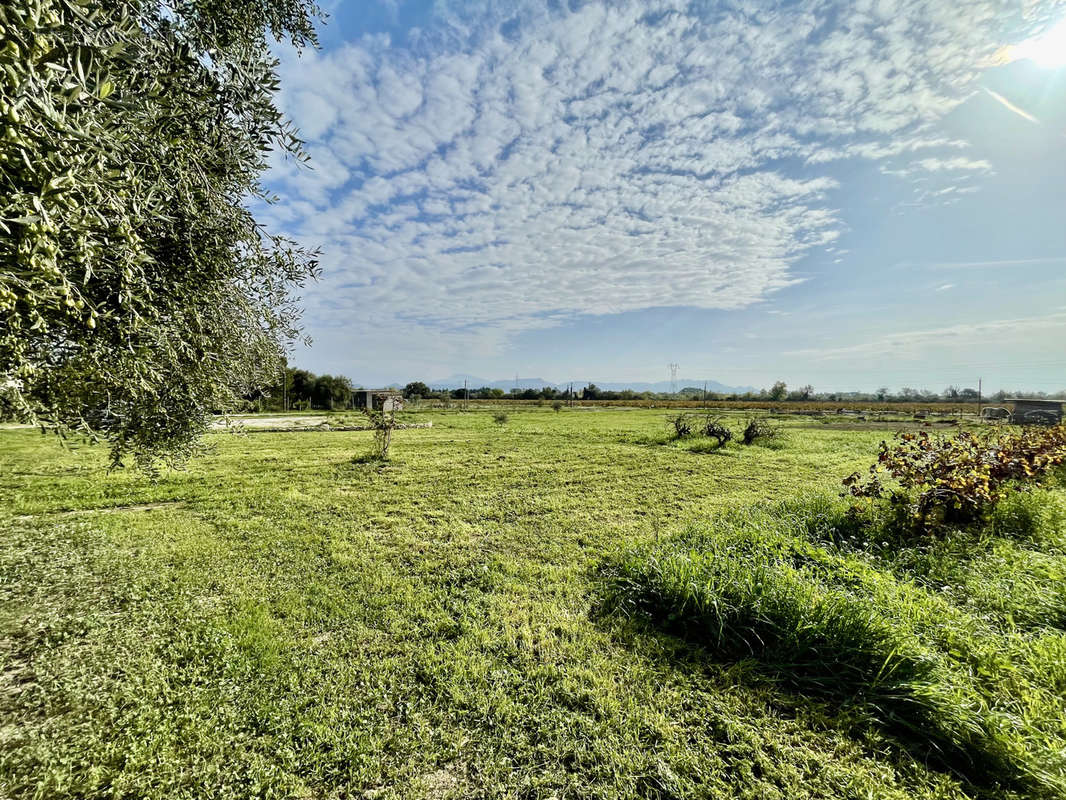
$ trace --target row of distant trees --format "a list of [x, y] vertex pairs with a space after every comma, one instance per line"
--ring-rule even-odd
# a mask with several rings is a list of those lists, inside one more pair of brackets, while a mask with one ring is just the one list
[[303, 410], [341, 410], [350, 408], [353, 390], [353, 382], [347, 376], [326, 374], [318, 375], [308, 370], [291, 368], [286, 365], [273, 384], [246, 398], [251, 408], [264, 411]]
[[[573, 398], [585, 400], [690, 400], [749, 401], [770, 400], [776, 402], [805, 401], [832, 402], [856, 401], [877, 402], [939, 402], [976, 403], [980, 399], [990, 402], [1001, 402], [1012, 395], [1066, 400], [1066, 391], [1050, 395], [1040, 392], [1000, 392], [982, 397], [976, 388], [951, 386], [940, 392], [904, 387], [895, 392], [884, 386], [873, 393], [853, 392], [818, 392], [809, 384], [791, 390], [784, 381], [777, 381], [769, 388], [751, 392], [737, 393], [705, 392], [702, 387], [685, 387], [674, 393], [639, 392], [632, 390], [604, 390], [591, 383], [573, 390]], [[569, 388], [560, 390], [549, 386], [538, 389], [513, 389], [507, 392], [499, 388], [483, 387], [475, 388], [431, 389], [425, 382], [415, 381], [404, 387], [404, 395], [409, 398], [460, 399], [467, 397], [474, 399], [568, 400], [572, 396]]]
[[[559, 389], [550, 387], [505, 390], [492, 387], [434, 389], [422, 381], [412, 381], [402, 388], [402, 394], [409, 400], [498, 400], [507, 399], [530, 400], [600, 400], [637, 401], [660, 400], [770, 401], [779, 402], [936, 402], [977, 403], [979, 399], [989, 403], [1003, 402], [1007, 397], [1020, 396], [1066, 400], [1066, 391], [1053, 394], [1038, 392], [998, 392], [983, 397], [972, 387], [949, 386], [940, 392], [904, 387], [895, 392], [884, 386], [873, 392], [818, 392], [809, 384], [792, 389], [783, 380], [758, 391], [739, 393], [704, 392], [702, 387], [689, 386], [672, 393], [603, 390], [592, 383], [580, 387]], [[285, 366], [283, 382], [280, 375], [275, 384], [247, 398], [251, 406], [266, 411], [293, 410], [341, 410], [350, 408], [353, 390], [358, 386], [344, 375], [317, 375], [309, 371]]]

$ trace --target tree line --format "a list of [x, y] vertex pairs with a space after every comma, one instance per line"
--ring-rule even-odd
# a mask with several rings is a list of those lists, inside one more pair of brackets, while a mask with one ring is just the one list
[[618, 401], [635, 400], [686, 400], [803, 402], [943, 402], [957, 403], [1000, 402], [1015, 396], [1066, 400], [1066, 391], [1050, 394], [1039, 392], [1016, 391], [1012, 392], [1001, 391], [982, 397], [977, 389], [969, 387], [948, 386], [941, 392], [904, 387], [894, 392], [884, 386], [873, 392], [817, 392], [810, 383], [791, 390], [784, 381], [777, 381], [770, 388], [740, 393], [727, 393], [706, 391], [701, 387], [687, 386], [674, 393], [630, 390], [604, 390], [591, 383], [573, 390], [551, 387], [504, 390], [492, 387], [431, 389], [425, 382], [417, 381], [406, 384], [402, 392], [408, 398], [461, 400], [467, 398], [474, 400], [510, 399], [527, 400], [545, 400], [564, 399]]
[[342, 375], [316, 374], [308, 370], [290, 367], [286, 365], [270, 384], [245, 397], [247, 410], [274, 411], [301, 410], [342, 410], [351, 408], [354, 387], [351, 379]]
[[[1010, 396], [1066, 400], [1066, 392], [999, 391], [982, 397], [976, 388], [949, 386], [940, 392], [904, 387], [895, 391], [882, 387], [873, 392], [818, 392], [809, 384], [790, 389], [784, 381], [777, 381], [771, 387], [742, 393], [705, 392], [702, 387], [686, 386], [675, 393], [627, 390], [604, 390], [592, 382], [580, 387], [559, 389], [552, 386], [508, 390], [488, 386], [465, 388], [433, 388], [424, 381], [413, 381], [398, 389], [408, 401], [516, 400], [609, 401], [734, 401], [741, 402], [768, 401], [783, 402], [976, 403], [981, 400], [988, 404], [1005, 402]], [[362, 386], [346, 376], [315, 373], [285, 365], [283, 379], [279, 374], [270, 385], [246, 396], [246, 410], [276, 411], [291, 410], [343, 410], [352, 408], [352, 394]]]

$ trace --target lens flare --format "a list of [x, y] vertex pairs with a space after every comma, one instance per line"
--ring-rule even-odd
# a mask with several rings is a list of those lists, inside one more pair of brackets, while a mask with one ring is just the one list
[[1023, 42], [1011, 48], [1012, 60], [1020, 60], [1027, 59], [1046, 67], [1058, 67], [1066, 65], [1066, 20], [1063, 20], [1045, 34]]

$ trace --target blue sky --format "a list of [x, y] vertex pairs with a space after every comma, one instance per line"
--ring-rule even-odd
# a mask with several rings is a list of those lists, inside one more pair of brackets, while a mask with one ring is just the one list
[[281, 52], [282, 105], [307, 140], [312, 169], [280, 160], [271, 165], [267, 185], [281, 200], [259, 214], [272, 228], [322, 249], [323, 278], [303, 293], [306, 328], [315, 344], [295, 351], [294, 361], [317, 372], [343, 373], [364, 384], [469, 373], [497, 379], [517, 374], [556, 380], [664, 380], [671, 361], [684, 377], [763, 387], [777, 379], [827, 390], [974, 385], [1054, 391], [1066, 389], [1066, 22], [1066, 2], [708, 2], [342, 2], [329, 7], [319, 52]]

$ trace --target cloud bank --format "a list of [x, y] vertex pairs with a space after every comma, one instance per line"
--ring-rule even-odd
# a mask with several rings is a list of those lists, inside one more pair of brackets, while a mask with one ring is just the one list
[[998, 2], [968, 2], [965, 13], [942, 1], [873, 0], [850, 3], [802, 2], [793, 4], [644, 2], [490, 6], [453, 13], [446, 10], [402, 41], [371, 35], [327, 52], [283, 57], [281, 103], [308, 141], [314, 170], [274, 163], [268, 183], [283, 200], [266, 211], [267, 222], [323, 249], [324, 279], [305, 299], [314, 329], [357, 325], [369, 342], [404, 337], [412, 349], [444, 342], [457, 351], [497, 348], [509, 335], [579, 316], [669, 306], [743, 308], [798, 280], [792, 267], [805, 253], [831, 245], [847, 224], [833, 200], [844, 164], [877, 163], [886, 181], [922, 181], [930, 198], [951, 195], [956, 182], [992, 171], [994, 165], [965, 156], [966, 143], [944, 135], [937, 122], [973, 92], [980, 69], [1006, 41], [1023, 39], [1033, 10], [1020, 3], [1012, 19]]

